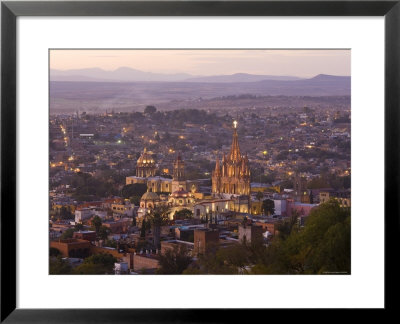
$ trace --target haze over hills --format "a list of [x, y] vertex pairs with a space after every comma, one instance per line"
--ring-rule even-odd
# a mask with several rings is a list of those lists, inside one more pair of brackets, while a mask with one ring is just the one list
[[121, 82], [144, 81], [157, 81], [166, 82], [181, 81], [193, 76], [192, 75], [183, 73], [173, 74], [162, 74], [142, 71], [127, 67], [122, 67], [111, 71], [104, 70], [100, 68], [75, 69], [69, 70], [58, 70], [50, 69], [50, 81], [77, 81], [110, 82]]
[[264, 80], [298, 80], [302, 78], [291, 76], [257, 75], [254, 74], [240, 73], [229, 75], [202, 76], [196, 76], [186, 73], [166, 74], [146, 72], [127, 67], [121, 67], [115, 70], [109, 71], [98, 68], [63, 70], [50, 70], [50, 80], [53, 81], [99, 82], [176, 82], [180, 81], [195, 82], [254, 82]]
[[351, 96], [351, 77], [345, 76], [318, 75], [310, 79], [290, 80], [265, 80], [254, 82], [174, 82], [170, 81], [165, 82], [68, 82], [50, 81], [50, 106], [51, 110], [73, 111], [77, 109], [88, 109], [95, 108], [99, 110], [126, 108], [136, 109], [148, 105], [177, 101], [207, 99], [228, 96], [237, 96], [246, 94], [260, 96]]

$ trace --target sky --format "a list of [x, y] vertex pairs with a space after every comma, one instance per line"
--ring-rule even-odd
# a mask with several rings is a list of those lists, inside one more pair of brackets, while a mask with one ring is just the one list
[[120, 67], [128, 67], [147, 72], [160, 73], [186, 73], [194, 75], [227, 75], [237, 73], [243, 73], [267, 75], [308, 77], [312, 77], [318, 74], [324, 74], [350, 76], [351, 68], [351, 50], [254, 50], [250, 49], [242, 50], [111, 50], [50, 50], [50, 69], [65, 70], [88, 68], [100, 68], [106, 70], [114, 70]]

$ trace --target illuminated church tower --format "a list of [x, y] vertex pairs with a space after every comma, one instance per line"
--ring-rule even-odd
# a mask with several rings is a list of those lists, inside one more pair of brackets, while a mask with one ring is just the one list
[[218, 157], [217, 157], [215, 169], [212, 174], [212, 193], [222, 193], [240, 195], [250, 195], [250, 168], [247, 153], [245, 157], [241, 155], [239, 146], [237, 130], [237, 121], [233, 121], [233, 139], [229, 155], [223, 155], [221, 165]]
[[145, 177], [143, 178], [151, 177], [155, 176], [156, 169], [156, 165], [151, 153], [147, 151], [144, 147], [144, 151], [137, 161], [136, 170], [136, 176], [139, 177]]
[[173, 173], [172, 188], [172, 192], [179, 191], [180, 189], [187, 190], [187, 183], [185, 179], [185, 172], [184, 167], [185, 169], [185, 164], [180, 154], [179, 153], [173, 164]]

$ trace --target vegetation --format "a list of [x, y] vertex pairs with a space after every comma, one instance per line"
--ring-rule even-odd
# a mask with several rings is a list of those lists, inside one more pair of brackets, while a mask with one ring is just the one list
[[161, 226], [165, 224], [168, 220], [169, 208], [166, 206], [158, 206], [153, 209], [152, 209], [150, 213], [147, 217], [148, 221], [151, 225], [153, 232], [153, 243], [155, 247], [156, 248], [160, 248], [160, 238]]
[[147, 185], [145, 184], [140, 183], [136, 183], [134, 184], [129, 184], [124, 186], [121, 191], [121, 195], [125, 198], [129, 199], [130, 198], [139, 198], [139, 201], [141, 197], [147, 190]]
[[177, 220], [181, 220], [186, 219], [193, 218], [193, 212], [190, 210], [185, 208], [185, 209], [180, 210], [175, 212], [174, 215], [174, 219]]
[[85, 259], [82, 264], [75, 268], [73, 271], [74, 274], [109, 274], [113, 273], [114, 264], [118, 260], [110, 254], [106, 253], [101, 253], [99, 254], [95, 254]]
[[56, 257], [62, 253], [56, 248], [52, 247], [51, 248], [50, 246], [49, 253], [50, 257]]
[[64, 231], [60, 237], [60, 239], [68, 239], [73, 237], [73, 234], [76, 230], [74, 228], [70, 228], [65, 231]]
[[331, 201], [314, 209], [308, 217], [304, 228], [299, 226], [298, 215], [294, 215], [277, 226], [278, 234], [269, 246], [265, 247], [261, 242], [236, 244], [225, 248], [211, 247], [204, 255], [200, 255], [197, 262], [189, 266], [183, 273], [188, 274], [236, 274], [240, 273], [263, 274], [317, 274], [340, 273], [350, 273], [350, 209], [340, 207], [336, 201]]
[[158, 256], [160, 268], [157, 271], [158, 274], [182, 274], [184, 270], [188, 267], [192, 260], [190, 252], [185, 245], [180, 245], [168, 250], [165, 253]]
[[262, 204], [262, 212], [266, 215], [273, 215], [275, 211], [274, 202], [273, 200], [269, 199], [265, 199]]
[[68, 261], [63, 260], [60, 255], [56, 257], [52, 257], [50, 258], [49, 267], [49, 274], [54, 274], [52, 275], [59, 274], [67, 274], [71, 273], [71, 269], [72, 269]]
[[90, 174], [81, 172], [77, 173], [66, 180], [75, 189], [72, 193], [73, 198], [79, 201], [92, 201], [104, 197], [116, 195], [119, 193], [118, 188], [119, 178], [114, 171], [109, 171], [101, 173], [105, 173], [97, 177], [94, 177]]
[[308, 217], [304, 228], [299, 227], [296, 216], [291, 218], [288, 222], [281, 225], [278, 229], [280, 233], [273, 241], [266, 251], [265, 259], [259, 261], [252, 271], [253, 273], [276, 274], [313, 274], [336, 273], [350, 273], [350, 208], [340, 208], [338, 202], [332, 200], [313, 209]]

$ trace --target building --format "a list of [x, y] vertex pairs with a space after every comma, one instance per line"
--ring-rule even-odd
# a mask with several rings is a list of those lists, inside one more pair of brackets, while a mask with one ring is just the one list
[[293, 180], [294, 192], [294, 199], [299, 202], [306, 203], [310, 203], [310, 199], [307, 190], [307, 182], [306, 178], [301, 176], [298, 174], [296, 174]]
[[97, 236], [95, 231], [78, 231], [73, 233], [73, 238], [78, 239], [90, 241], [96, 241]]
[[147, 191], [141, 198], [140, 203], [140, 208], [151, 209], [158, 205], [160, 201], [160, 197], [157, 194], [157, 193], [151, 191]]
[[168, 205], [170, 208], [170, 219], [173, 219], [175, 213], [178, 211], [185, 209], [192, 210], [195, 200], [192, 193], [186, 191], [181, 187], [180, 189], [174, 192], [169, 196], [168, 201]]
[[217, 157], [215, 169], [212, 174], [212, 193], [215, 194], [225, 193], [223, 194], [246, 195], [250, 195], [250, 169], [247, 154], [246, 156], [242, 156], [240, 151], [237, 130], [237, 122], [234, 120], [233, 127], [233, 138], [230, 152], [227, 157], [224, 152], [222, 163], [221, 167], [219, 159]]
[[215, 247], [218, 245], [219, 241], [219, 231], [216, 229], [211, 229], [207, 228], [205, 229], [195, 229], [194, 232], [194, 249], [193, 251], [194, 255], [203, 254], [207, 252], [210, 248]]
[[239, 235], [239, 241], [244, 242], [249, 242], [253, 244], [258, 242], [262, 242], [263, 238], [263, 228], [262, 226], [252, 225], [239, 225], [238, 229]]
[[128, 274], [129, 272], [128, 262], [116, 262], [118, 263], [114, 263], [114, 270], [116, 275], [124, 274]]
[[93, 212], [91, 208], [82, 208], [80, 209], [76, 209], [75, 212], [75, 222], [78, 223], [79, 223], [85, 220], [90, 218], [93, 214]]
[[185, 180], [185, 164], [180, 154], [179, 153], [173, 164], [173, 173], [172, 188], [172, 192], [175, 192], [183, 188], [187, 191], [187, 184]]
[[338, 201], [341, 207], [351, 207], [351, 194], [350, 190], [336, 190], [338, 191], [332, 190], [328, 190], [324, 191], [321, 191], [319, 194], [320, 203], [324, 203], [329, 201], [330, 199], [334, 199]]
[[180, 249], [178, 248], [182, 247], [186, 248], [191, 254], [194, 246], [194, 243], [180, 240], [167, 240], [165, 241], [161, 241], [161, 254], [165, 254], [168, 250]]
[[89, 241], [75, 238], [66, 239], [55, 241], [50, 241], [50, 247], [55, 248], [60, 251], [62, 257], [84, 258], [90, 256], [90, 251], [91, 245]]
[[207, 200], [201, 201], [196, 204], [193, 206], [194, 214], [194, 218], [198, 219], [205, 220], [207, 215], [224, 213], [228, 211], [233, 210], [234, 206], [233, 200], [229, 199], [214, 199], [210, 200]]
[[151, 163], [150, 159], [150, 166], [149, 163], [145, 164], [144, 161], [148, 162], [149, 156], [141, 156], [138, 161], [138, 165], [136, 169], [136, 176], [130, 176], [126, 177], [126, 185], [138, 183], [146, 184], [148, 190], [157, 193], [172, 193], [182, 188], [193, 193], [197, 191], [198, 186], [197, 181], [191, 180], [192, 181], [185, 180], [185, 164], [180, 154], [179, 153], [173, 164], [173, 179], [159, 176], [155, 176], [156, 168], [155, 164]]
[[156, 168], [156, 164], [151, 152], [147, 152], [147, 148], [144, 148], [144, 151], [137, 161], [136, 170], [136, 177], [140, 177], [145, 178], [155, 176]]
[[159, 267], [159, 262], [157, 256], [153, 254], [139, 254], [135, 253], [133, 259], [133, 269], [135, 272], [140, 271], [146, 272], [147, 271], [155, 272]]
[[121, 203], [115, 203], [111, 204], [111, 209], [113, 213], [118, 215], [122, 217], [123, 216], [133, 217], [134, 205], [132, 204], [128, 201], [129, 202]]

